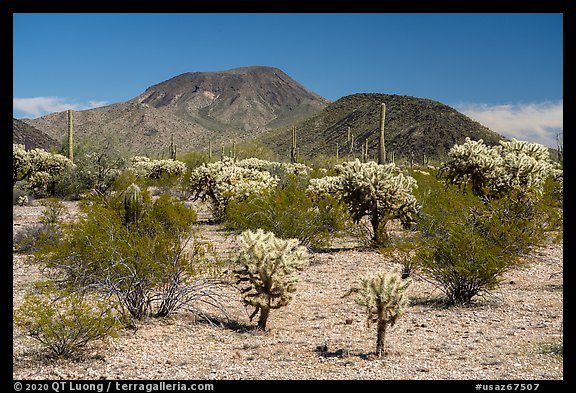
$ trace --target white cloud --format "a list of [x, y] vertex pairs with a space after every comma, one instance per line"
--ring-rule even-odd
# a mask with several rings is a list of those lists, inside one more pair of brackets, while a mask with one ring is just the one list
[[28, 116], [37, 117], [43, 116], [50, 113], [63, 111], [68, 109], [79, 110], [89, 109], [107, 105], [108, 101], [96, 101], [92, 100], [85, 104], [68, 102], [67, 98], [55, 97], [34, 97], [30, 98], [13, 98], [13, 113], [18, 112]]
[[83, 109], [90, 109], [105, 106], [109, 104], [109, 102], [107, 101], [98, 101], [90, 100], [88, 103], [88, 107]]
[[563, 101], [556, 102], [526, 103], [500, 105], [478, 104], [463, 103], [455, 106], [456, 109], [494, 131], [508, 138], [513, 138], [542, 144], [549, 147], [556, 148], [556, 135], [563, 132]]

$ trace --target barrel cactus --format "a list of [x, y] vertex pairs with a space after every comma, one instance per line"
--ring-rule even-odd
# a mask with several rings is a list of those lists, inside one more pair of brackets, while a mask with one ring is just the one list
[[126, 225], [136, 222], [141, 218], [144, 208], [144, 199], [140, 187], [133, 182], [130, 186], [128, 186], [124, 193], [124, 209], [125, 207], [124, 221]]

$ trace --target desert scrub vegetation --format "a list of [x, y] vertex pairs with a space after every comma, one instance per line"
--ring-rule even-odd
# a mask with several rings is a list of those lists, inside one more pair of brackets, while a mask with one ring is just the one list
[[462, 145], [455, 145], [449, 154], [450, 161], [442, 165], [436, 176], [413, 172], [419, 183], [417, 195], [422, 207], [417, 220], [420, 247], [416, 259], [422, 273], [437, 283], [445, 294], [449, 304], [469, 304], [475, 296], [489, 292], [497, 287], [504, 273], [519, 263], [520, 257], [536, 245], [543, 244], [549, 233], [561, 231], [561, 204], [558, 200], [557, 186], [549, 184], [561, 178], [560, 169], [549, 160], [547, 149], [542, 146], [518, 141], [502, 142], [500, 146], [489, 148], [480, 141], [476, 142], [468, 140]]
[[244, 304], [255, 308], [250, 317], [250, 322], [259, 313], [258, 329], [265, 330], [270, 310], [284, 307], [291, 301], [297, 279], [292, 273], [304, 269], [308, 264], [309, 256], [307, 250], [295, 239], [279, 239], [272, 233], [259, 229], [254, 232], [249, 230], [243, 232], [239, 237], [239, 246], [233, 261], [236, 283], [242, 295]]
[[211, 205], [215, 220], [222, 220], [225, 216], [229, 203], [236, 201], [242, 201], [262, 194], [278, 186], [283, 186], [290, 182], [290, 176], [306, 177], [311, 169], [303, 164], [274, 162], [253, 158], [238, 160], [225, 156], [222, 160], [196, 167], [191, 173], [187, 187], [191, 191], [193, 200], [208, 201]]
[[[542, 159], [539, 148], [503, 145], [499, 152], [508, 149], [506, 154], [499, 156], [475, 143], [472, 150], [485, 151], [496, 163], [465, 164], [473, 154], [454, 155], [440, 170], [402, 169], [394, 164], [382, 165], [354, 161], [315, 170], [298, 163], [287, 164], [255, 159], [235, 160], [231, 158], [198, 166], [188, 172], [162, 173], [158, 179], [138, 174], [133, 170], [111, 170], [102, 180], [101, 190], [79, 202], [79, 221], [64, 223], [58, 218], [62, 213], [56, 200], [48, 201], [41, 223], [48, 241], [21, 242], [21, 252], [35, 251], [35, 261], [45, 267], [61, 292], [30, 294], [17, 318], [20, 327], [40, 341], [55, 355], [75, 352], [89, 341], [112, 335], [118, 324], [100, 334], [85, 333], [91, 338], [63, 344], [73, 349], [52, 349], [49, 343], [63, 334], [73, 337], [94, 316], [106, 321], [109, 316], [132, 325], [149, 317], [165, 317], [183, 309], [197, 312], [196, 302], [205, 302], [226, 313], [219, 288], [224, 284], [225, 264], [195, 229], [196, 212], [168, 193], [182, 178], [190, 181], [182, 184], [194, 199], [210, 202], [214, 215], [226, 229], [239, 232], [239, 246], [232, 261], [232, 273], [245, 305], [251, 308], [250, 322], [258, 317], [257, 327], [265, 331], [271, 310], [288, 306], [296, 289], [296, 273], [308, 265], [309, 251], [326, 246], [345, 229], [350, 234], [351, 221], [371, 226], [372, 244], [401, 264], [402, 272], [375, 273], [360, 279], [360, 284], [349, 292], [366, 310], [369, 325], [377, 325], [376, 355], [384, 355], [384, 335], [408, 306], [406, 290], [414, 273], [439, 287], [448, 305], [471, 304], [474, 299], [498, 288], [504, 273], [518, 265], [521, 255], [550, 236], [562, 233], [562, 170], [555, 165], [532, 164]], [[164, 184], [167, 192], [152, 196], [146, 186]], [[28, 181], [22, 172], [16, 176], [17, 182]], [[117, 166], [102, 160], [102, 168]], [[403, 225], [390, 229], [391, 220]], [[98, 180], [84, 183], [97, 188]], [[544, 168], [550, 173], [546, 176], [540, 175]], [[494, 173], [502, 175], [497, 182]], [[501, 164], [506, 169], [494, 169]]]
[[34, 259], [59, 273], [54, 277], [72, 289], [95, 291], [105, 298], [114, 298], [133, 320], [141, 320], [148, 316], [164, 317], [183, 307], [192, 307], [193, 301], [203, 301], [219, 306], [215, 291], [220, 282], [221, 263], [212, 251], [210, 244], [202, 240], [192, 227], [196, 220], [196, 213], [181, 202], [165, 194], [153, 200], [147, 191], [142, 191], [133, 183], [122, 193], [106, 197], [95, 198], [80, 204], [81, 217], [75, 222], [62, 224], [62, 237], [60, 241], [41, 248], [35, 255]]
[[531, 246], [536, 245], [546, 238], [546, 233], [562, 231], [562, 220], [563, 170], [559, 164], [552, 161], [547, 148], [539, 144], [516, 140], [500, 142], [498, 146], [486, 147], [481, 140], [476, 142], [467, 139], [464, 144], [454, 146], [449, 153], [449, 161], [442, 165], [438, 173], [439, 178], [447, 185], [456, 185], [462, 193], [470, 192], [484, 203], [472, 209], [472, 217], [473, 225], [478, 228], [484, 236], [512, 255], [518, 255], [527, 251]]
[[501, 141], [499, 145], [490, 147], [484, 145], [483, 140], [473, 141], [467, 138], [462, 145], [454, 145], [448, 154], [448, 161], [440, 167], [439, 175], [445, 183], [457, 186], [464, 192], [469, 185], [472, 193], [477, 196], [486, 199], [495, 199], [508, 194], [513, 190], [519, 190], [524, 193], [537, 196], [542, 194], [545, 182], [550, 177], [558, 177], [559, 166], [551, 160], [548, 149], [542, 145], [514, 139], [510, 141]]
[[121, 151], [116, 142], [108, 141], [102, 145], [97, 145], [88, 140], [76, 144], [75, 149], [74, 167], [69, 167], [58, 179], [56, 186], [56, 196], [67, 198], [79, 199], [80, 195], [88, 191], [93, 190], [98, 193], [103, 194], [108, 193], [114, 183], [117, 179], [126, 169], [127, 161], [127, 153]]
[[117, 311], [117, 304], [91, 296], [83, 292], [62, 290], [56, 287], [53, 282], [37, 282], [33, 291], [26, 295], [22, 304], [18, 309], [14, 310], [14, 323], [30, 337], [37, 341], [54, 357], [69, 357], [80, 354], [86, 345], [91, 342], [117, 336], [117, 332], [125, 326], [121, 316]]
[[285, 239], [294, 238], [298, 239], [303, 246], [317, 248], [329, 246], [333, 238], [346, 228], [348, 219], [347, 212], [342, 204], [332, 195], [326, 195], [316, 200], [311, 199], [306, 191], [306, 179], [292, 174], [283, 181], [283, 185], [244, 200], [233, 200], [228, 204], [223, 222], [226, 229], [234, 231], [255, 230], [260, 229], [271, 232], [277, 237]]
[[48, 244], [55, 244], [61, 236], [62, 232], [60, 226], [62, 222], [62, 216], [67, 210], [63, 203], [57, 198], [52, 197], [41, 200], [40, 204], [44, 207], [38, 224], [30, 226], [18, 232], [14, 236], [14, 244], [13, 248], [15, 252], [22, 253], [28, 253], [37, 251], [42, 247]]

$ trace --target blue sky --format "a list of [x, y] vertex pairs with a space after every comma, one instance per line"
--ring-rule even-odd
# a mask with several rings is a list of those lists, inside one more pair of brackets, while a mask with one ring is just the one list
[[220, 71], [243, 66], [258, 65], [273, 66], [281, 69], [308, 89], [332, 101], [349, 94], [370, 92], [407, 95], [436, 100], [453, 107], [505, 136], [556, 146], [556, 135], [563, 131], [563, 15], [558, 13], [378, 14], [343, 13], [314, 14], [192, 14], [145, 13], [127, 14], [44, 14], [13, 14], [13, 115], [18, 118], [33, 118], [69, 108], [80, 110], [129, 100], [143, 92], [147, 87], [186, 72]]

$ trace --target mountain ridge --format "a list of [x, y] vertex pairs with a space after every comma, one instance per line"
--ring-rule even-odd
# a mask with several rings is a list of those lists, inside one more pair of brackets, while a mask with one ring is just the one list
[[[430, 99], [381, 93], [358, 93], [342, 97], [332, 102], [308, 90], [278, 68], [263, 66], [248, 66], [223, 71], [183, 73], [149, 87], [137, 96], [125, 102], [92, 109], [73, 112], [75, 140], [79, 143], [84, 140], [113, 142], [136, 154], [157, 158], [166, 158], [172, 136], [177, 146], [177, 152], [206, 150], [211, 142], [214, 151], [233, 143], [256, 142], [266, 146], [280, 157], [290, 159], [292, 128], [296, 126], [298, 154], [303, 157], [322, 155], [335, 156], [337, 145], [339, 157], [361, 157], [361, 149], [368, 141], [369, 157], [375, 157], [377, 149], [380, 111], [381, 102], [387, 105], [385, 128], [386, 151], [390, 157], [422, 162], [427, 158], [442, 159], [454, 144], [461, 143], [468, 137], [475, 140], [482, 139], [490, 146], [505, 138], [447, 105]], [[67, 115], [64, 111], [25, 121], [61, 143], [67, 139]], [[353, 136], [353, 144], [348, 136], [348, 128]]]
[[[194, 72], [184, 73], [149, 87], [142, 93], [128, 101], [97, 108], [74, 112], [74, 131], [77, 138], [105, 139], [112, 136], [128, 149], [141, 154], [154, 154], [168, 145], [173, 134], [180, 150], [206, 149], [210, 140], [215, 146], [233, 141], [241, 142], [252, 139], [262, 133], [288, 124], [317, 112], [327, 105], [330, 101], [308, 90], [278, 68], [263, 66], [250, 66], [230, 70], [214, 72]], [[64, 111], [25, 121], [60, 141], [65, 139], [67, 115]]]
[[41, 131], [21, 120], [13, 118], [13, 144], [20, 144], [24, 145], [26, 150], [29, 150], [39, 148], [47, 151], [51, 151], [58, 148], [58, 142], [45, 133]]

